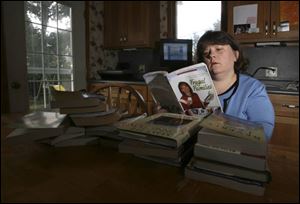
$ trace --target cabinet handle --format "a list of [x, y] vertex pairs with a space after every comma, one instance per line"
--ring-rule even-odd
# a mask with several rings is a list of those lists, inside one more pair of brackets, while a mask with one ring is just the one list
[[268, 22], [266, 22], [265, 25], [265, 34], [267, 37], [268, 33]]
[[273, 28], [272, 29], [273, 31], [272, 32], [274, 36], [276, 33], [276, 26], [277, 28], [276, 23], [274, 20], [273, 24]]
[[299, 108], [299, 105], [287, 104], [282, 104], [282, 107], [293, 108]]

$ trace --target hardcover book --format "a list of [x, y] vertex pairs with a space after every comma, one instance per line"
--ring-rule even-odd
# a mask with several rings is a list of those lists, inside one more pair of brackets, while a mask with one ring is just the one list
[[85, 129], [81, 127], [75, 127], [71, 126], [67, 128], [65, 132], [52, 140], [50, 144], [53, 145], [55, 145], [59, 143], [74, 139], [75, 138], [84, 137], [85, 135]]
[[203, 169], [199, 169], [192, 165], [192, 161], [191, 160], [185, 168], [185, 176], [188, 178], [214, 184], [228, 188], [252, 194], [261, 196], [264, 194], [265, 190], [265, 183], [249, 179], [242, 178], [231, 175], [220, 173], [222, 172], [211, 171]]
[[222, 110], [221, 104], [218, 97], [217, 93], [207, 67], [205, 63], [200, 63], [194, 65], [182, 68], [169, 73], [165, 71], [160, 71], [150, 72], [143, 75], [143, 77], [148, 86], [155, 101], [158, 104], [169, 112], [176, 113], [185, 113], [189, 115], [206, 115], [218, 109]]
[[193, 136], [187, 141], [184, 144], [177, 148], [171, 148], [149, 143], [136, 140], [128, 139], [124, 139], [119, 145], [119, 152], [122, 153], [129, 153], [139, 155], [151, 156], [165, 158], [174, 159], [178, 159], [185, 151], [191, 147], [193, 147], [196, 140], [196, 136], [197, 135]]
[[266, 140], [264, 132], [263, 127], [262, 125], [255, 122], [249, 121], [225, 114], [219, 111], [215, 111], [215, 112], [206, 117], [205, 120], [202, 121], [200, 125], [206, 128], [211, 129], [222, 134], [230, 135], [235, 137], [242, 138], [246, 140], [255, 142], [256, 143], [265, 144]]
[[198, 169], [201, 169], [214, 172], [218, 172], [224, 174], [247, 179], [255, 180], [260, 182], [269, 183], [271, 180], [271, 173], [267, 165], [266, 170], [260, 171], [247, 168], [235, 165], [228, 164], [223, 162], [220, 162], [212, 160], [208, 160], [203, 158], [197, 157], [193, 157], [191, 161], [191, 165]]
[[98, 102], [100, 103], [96, 106], [80, 107], [73, 107], [59, 108], [61, 114], [68, 114], [83, 113], [87, 113], [100, 112], [104, 112], [108, 110], [107, 104], [103, 102]]
[[[246, 155], [251, 155], [261, 157], [266, 157], [267, 153], [267, 143], [258, 141], [245, 139], [244, 137], [238, 137], [216, 131], [212, 129], [204, 128], [202, 128], [198, 133], [198, 140], [197, 138], [198, 143], [209, 146], [213, 146], [223, 148], [228, 148], [233, 149]], [[239, 130], [237, 126], [234, 127], [238, 130]], [[214, 128], [211, 125], [210, 128]], [[203, 119], [206, 120], [207, 118]]]
[[95, 94], [90, 94], [86, 92], [82, 91], [60, 91], [56, 90], [53, 86], [49, 86], [49, 88], [51, 92], [52, 100], [51, 105], [52, 107], [63, 108], [70, 108], [87, 107], [91, 107], [98, 106], [100, 102], [104, 101], [105, 98], [103, 96]]
[[14, 122], [15, 123], [10, 124], [11, 127], [16, 128], [24, 128], [29, 129], [36, 128], [40, 129], [51, 128], [56, 128], [60, 126], [64, 121], [67, 117], [67, 115], [65, 114], [61, 114], [57, 112], [41, 111], [36, 111], [38, 112], [33, 112], [25, 115], [21, 118]]
[[176, 158], [169, 158], [157, 156], [152, 156], [139, 154], [135, 154], [135, 156], [141, 158], [149, 160], [160, 163], [169, 165], [178, 167], [185, 166], [189, 161], [193, 154], [193, 147], [191, 146], [187, 149], [180, 155]]
[[122, 116], [118, 109], [111, 109], [106, 112], [100, 112], [86, 113], [82, 113], [70, 114], [70, 117], [75, 124], [77, 126], [81, 126], [79, 127], [86, 126], [93, 126], [110, 125], [120, 120]]
[[213, 145], [201, 144], [198, 140], [194, 147], [194, 156], [197, 157], [201, 157], [210, 160], [226, 163], [256, 170], [263, 171], [266, 169], [266, 156], [260, 156], [248, 154], [246, 154], [235, 149], [229, 147], [211, 146]]
[[123, 123], [119, 123], [117, 127], [119, 129], [121, 137], [132, 139], [160, 145], [170, 147], [176, 148], [180, 146], [187, 141], [190, 137], [198, 132], [200, 128], [199, 124], [203, 118], [198, 116], [188, 116], [183, 114], [167, 113], [158, 113], [147, 117], [133, 122]]
[[49, 138], [52, 138], [63, 134], [70, 125], [70, 120], [66, 117], [67, 115], [56, 112], [39, 111], [37, 112], [29, 113], [10, 125], [12, 128], [16, 128], [6, 137], [8, 143], [12, 144], [29, 143], [33, 141], [36, 141]]

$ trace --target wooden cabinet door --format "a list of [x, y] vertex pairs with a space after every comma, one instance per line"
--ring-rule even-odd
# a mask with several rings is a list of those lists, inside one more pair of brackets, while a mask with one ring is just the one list
[[118, 47], [122, 41], [126, 26], [125, 27], [126, 19], [124, 19], [124, 9], [126, 5], [125, 5], [123, 1], [104, 1], [104, 47], [109, 48]]
[[137, 1], [133, 2], [129, 2], [127, 6], [127, 25], [126, 42], [126, 46], [137, 46], [142, 45], [146, 43], [147, 27], [147, 10], [143, 2]]
[[299, 118], [292, 118], [288, 117], [276, 116], [275, 119], [275, 126], [274, 128], [272, 137], [270, 141], [270, 144], [274, 144], [287, 147], [291, 149], [292, 150], [299, 150]]
[[273, 94], [269, 94], [270, 99], [273, 105], [275, 112], [275, 125], [272, 137], [269, 144], [274, 144], [287, 147], [294, 150], [299, 150], [299, 134], [298, 136], [299, 128], [299, 97], [290, 95]]
[[159, 40], [159, 2], [151, 1], [133, 1], [127, 3], [128, 8], [127, 9], [127, 36], [126, 47], [153, 47], [156, 40]]
[[159, 2], [143, 1], [104, 1], [104, 44], [105, 48], [111, 48], [115, 49], [124, 48], [150, 47], [154, 47], [155, 41], [159, 40], [160, 35], [159, 34]]
[[[228, 1], [228, 5], [227, 9], [228, 15], [228, 32], [234, 36], [239, 42], [244, 43], [260, 42], [273, 41], [299, 41], [299, 1]], [[240, 29], [236, 29], [242, 21], [250, 26], [256, 19], [256, 30], [249, 29], [253, 32], [247, 32], [248, 28], [244, 29], [245, 26], [240, 26]], [[287, 22], [289, 26], [289, 30], [285, 30]], [[253, 9], [253, 5], [257, 7], [257, 10]], [[255, 27], [254, 24], [250, 27]]]
[[[269, 21], [270, 15], [270, 1], [228, 1], [228, 5], [227, 9], [228, 15], [228, 32], [236, 38], [240, 42], [256, 42], [262, 39], [267, 39], [269, 35], [270, 29]], [[256, 20], [256, 26], [257, 30], [252, 33], [247, 33], [246, 30], [237, 29], [238, 25], [244, 23], [250, 25], [252, 22], [252, 27], [256, 27], [253, 25]], [[257, 14], [253, 13], [253, 15], [248, 11], [253, 11], [253, 7], [257, 6]], [[244, 15], [244, 13], [248, 13], [246, 14]]]
[[272, 32], [271, 34], [273, 38], [275, 38], [279, 40], [290, 41], [295, 41], [299, 40], [299, 2], [297, 1], [272, 1], [271, 10], [271, 14]]

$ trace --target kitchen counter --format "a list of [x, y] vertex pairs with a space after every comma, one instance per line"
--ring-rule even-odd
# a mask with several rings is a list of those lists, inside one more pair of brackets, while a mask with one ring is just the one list
[[285, 90], [281, 90], [277, 88], [268, 88], [267, 86], [267, 93], [272, 94], [280, 94], [295, 95], [299, 95], [299, 91], [293, 91]]
[[259, 80], [265, 84], [267, 92], [271, 94], [282, 94], [295, 95], [299, 95], [299, 81], [280, 80], [279, 80]]

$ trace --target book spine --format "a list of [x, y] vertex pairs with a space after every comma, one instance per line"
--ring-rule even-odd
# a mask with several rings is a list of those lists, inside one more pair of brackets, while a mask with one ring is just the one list
[[252, 155], [252, 156], [265, 157], [267, 153], [267, 145], [263, 143], [259, 143], [232, 136], [224, 135], [217, 135], [201, 133], [201, 130], [198, 135], [198, 137], [197, 141], [202, 144], [209, 146], [214, 146], [234, 149], [245, 154]]
[[264, 194], [265, 188], [264, 186], [249, 184], [242, 183], [238, 181], [233, 180], [226, 178], [219, 177], [214, 175], [211, 175], [204, 173], [196, 171], [186, 166], [185, 171], [185, 176], [192, 179], [205, 182], [214, 184], [228, 188], [252, 194], [261, 196]]
[[240, 152], [231, 149], [227, 149], [214, 147], [211, 146], [201, 145], [197, 143], [194, 148], [194, 155], [197, 157], [201, 157], [207, 159], [221, 162], [235, 165], [251, 169], [262, 171], [266, 170], [266, 159], [257, 157], [253, 157], [241, 154]]

